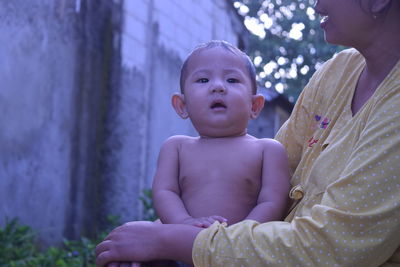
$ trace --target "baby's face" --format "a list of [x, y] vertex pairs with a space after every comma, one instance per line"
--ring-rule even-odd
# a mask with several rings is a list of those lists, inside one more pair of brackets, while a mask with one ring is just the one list
[[252, 103], [252, 85], [245, 59], [241, 56], [235, 54], [223, 47], [212, 48], [201, 50], [192, 55], [187, 66], [187, 74], [184, 84], [184, 95], [186, 106], [190, 119], [200, 135], [218, 137], [239, 135], [246, 131], [247, 125], [251, 115]]

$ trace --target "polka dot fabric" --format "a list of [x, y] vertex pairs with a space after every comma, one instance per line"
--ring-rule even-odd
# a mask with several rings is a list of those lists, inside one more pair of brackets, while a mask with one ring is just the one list
[[377, 89], [374, 94], [354, 116], [351, 110], [351, 103], [358, 77], [366, 64], [363, 58], [355, 49], [349, 49], [338, 54], [317, 71], [301, 95], [290, 118], [276, 136], [287, 147], [292, 173], [292, 185], [301, 191], [300, 198], [295, 200], [285, 221], [260, 224], [254, 221], [247, 220], [229, 227], [216, 223], [199, 234], [194, 242], [193, 257], [196, 266], [380, 266], [400, 266], [400, 65], [400, 61]]

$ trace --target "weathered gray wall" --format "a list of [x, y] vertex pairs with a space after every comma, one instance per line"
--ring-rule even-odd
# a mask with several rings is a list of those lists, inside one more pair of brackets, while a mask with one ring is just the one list
[[111, 3], [95, 4], [91, 1], [39, 0], [30, 1], [22, 0], [0, 0], [0, 123], [1, 127], [0, 136], [0, 224], [3, 225], [6, 217], [11, 218], [18, 217], [21, 223], [28, 224], [38, 230], [44, 243], [60, 241], [62, 237], [75, 237], [80, 235], [82, 230], [93, 221], [93, 217], [98, 213], [96, 204], [99, 184], [94, 177], [101, 172], [100, 155], [108, 90], [111, 86], [111, 66], [113, 30], [112, 11], [114, 7]]

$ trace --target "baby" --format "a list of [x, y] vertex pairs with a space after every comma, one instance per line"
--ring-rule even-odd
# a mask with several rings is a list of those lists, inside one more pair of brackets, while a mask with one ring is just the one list
[[171, 137], [165, 141], [160, 151], [157, 169], [153, 184], [153, 194], [155, 209], [162, 223], [173, 224], [187, 224], [205, 228], [217, 221], [222, 223], [233, 224], [246, 219], [261, 222], [281, 220], [287, 211], [289, 190], [290, 186], [286, 151], [280, 143], [272, 139], [259, 139], [247, 134], [248, 121], [257, 117], [264, 105], [264, 96], [256, 94], [257, 90], [255, 69], [249, 57], [237, 48], [224, 41], [212, 41], [196, 47], [185, 61], [181, 70], [180, 85], [182, 92], [172, 95], [172, 104], [178, 115], [184, 119], [189, 118], [198, 132], [198, 138], [180, 135]]
[[[262, 222], [281, 220], [287, 211], [289, 190], [290, 186], [286, 151], [280, 143], [272, 139], [259, 139], [247, 134], [247, 125], [249, 120], [257, 117], [264, 105], [264, 96], [256, 94], [257, 89], [254, 65], [246, 54], [225, 41], [212, 41], [196, 47], [183, 64], [180, 81], [181, 93], [172, 95], [172, 104], [178, 115], [184, 119], [189, 118], [198, 132], [198, 138], [180, 135], [171, 137], [165, 141], [160, 151], [157, 169], [153, 184], [153, 196], [155, 209], [162, 223], [171, 224], [186, 224], [205, 228], [216, 222], [231, 224], [247, 219]], [[188, 266], [181, 262], [161, 261], [142, 264], [122, 262], [109, 264], [108, 267], [145, 267]]]

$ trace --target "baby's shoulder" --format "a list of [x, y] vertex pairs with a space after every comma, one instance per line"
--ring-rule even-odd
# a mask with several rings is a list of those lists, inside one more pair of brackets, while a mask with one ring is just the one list
[[258, 138], [248, 134], [248, 139], [246, 139], [250, 142], [253, 142], [258, 145], [265, 146], [278, 146], [283, 145], [280, 142], [274, 139], [270, 138]]
[[271, 138], [256, 138], [255, 137], [254, 142], [264, 150], [264, 152], [269, 153], [282, 153], [282, 152], [286, 153], [285, 146], [284, 148], [283, 144], [276, 140]]
[[193, 137], [184, 135], [174, 135], [165, 140], [163, 146], [175, 146], [188, 143], [196, 142], [198, 139], [197, 137]]

